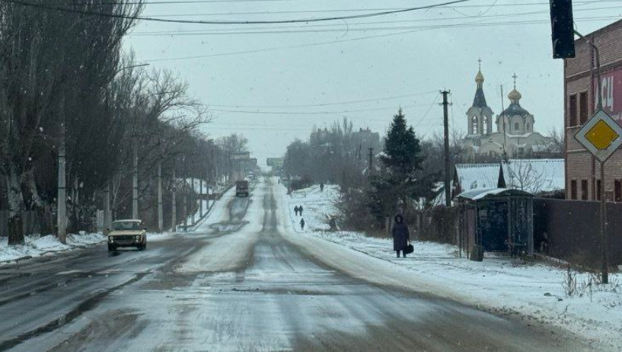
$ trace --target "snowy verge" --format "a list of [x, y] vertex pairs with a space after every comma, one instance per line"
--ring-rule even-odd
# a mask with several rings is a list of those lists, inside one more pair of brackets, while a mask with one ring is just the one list
[[[337, 214], [337, 210], [335, 204], [339, 198], [340, 194], [339, 186], [327, 184], [322, 192], [318, 184], [311, 187], [294, 191], [287, 197], [287, 202], [282, 204], [287, 204], [288, 212], [294, 224], [294, 228], [296, 232], [306, 232], [329, 229], [329, 218]], [[297, 206], [302, 206], [303, 210], [302, 215], [296, 215], [293, 209]], [[305, 226], [304, 231], [300, 225], [301, 218], [305, 220]]]
[[[79, 234], [67, 234], [67, 243], [63, 244], [53, 235], [40, 236], [40, 235], [26, 235], [24, 245], [8, 246], [8, 237], [0, 237], [0, 265], [20, 260], [28, 259], [76, 249], [83, 248], [94, 245], [105, 243], [107, 239], [102, 233], [83, 233]], [[177, 234], [168, 231], [163, 233], [148, 232], [147, 235], [148, 242], [164, 241], [176, 235]], [[193, 230], [196, 231], [212, 214], [210, 207], [208, 212], [201, 221], [198, 221]], [[227, 200], [223, 202], [219, 201], [209, 202], [213, 204], [224, 203], [226, 207]], [[222, 210], [219, 210], [217, 216], [221, 216]], [[207, 209], [206, 204], [204, 204], [204, 209]], [[228, 198], [223, 196], [223, 200]], [[177, 233], [182, 235], [182, 232]]]
[[[572, 296], [566, 295], [568, 275], [567, 270], [538, 263], [523, 262], [503, 257], [486, 257], [483, 262], [475, 262], [459, 256], [456, 246], [427, 242], [414, 242], [415, 252], [411, 257], [397, 259], [392, 249], [392, 239], [368, 237], [361, 233], [351, 232], [332, 232], [322, 231], [325, 225], [314, 223], [324, 215], [313, 214], [315, 208], [323, 213], [335, 211], [334, 205], [326, 207], [327, 198], [332, 196], [330, 192], [315, 207], [312, 200], [306, 203], [304, 217], [307, 224], [305, 231], [300, 230], [299, 218], [293, 214], [292, 206], [299, 203], [299, 198], [285, 195], [285, 190], [279, 187], [278, 194], [282, 204], [287, 204], [289, 209], [282, 211], [283, 223], [283, 233], [290, 242], [297, 244], [318, 259], [353, 276], [375, 283], [397, 286], [454, 300], [500, 314], [511, 315], [570, 331], [593, 345], [598, 350], [622, 351], [622, 274], [610, 275], [610, 285], [588, 285], [591, 276], [586, 273], [572, 273], [575, 280], [576, 290]], [[312, 190], [307, 190], [306, 194], [313, 194]]]
[[66, 244], [62, 244], [54, 235], [48, 235], [44, 236], [36, 235], [29, 235], [25, 237], [25, 244], [14, 246], [8, 246], [8, 238], [4, 237], [0, 238], [0, 263], [3, 263], [36, 257], [48, 254], [86, 247], [92, 245], [101, 243], [106, 241], [106, 237], [99, 233], [84, 233], [80, 234], [68, 234]]

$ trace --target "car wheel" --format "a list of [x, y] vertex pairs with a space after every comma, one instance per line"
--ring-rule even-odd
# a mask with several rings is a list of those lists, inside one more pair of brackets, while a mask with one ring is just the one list
[[116, 251], [116, 247], [114, 245], [108, 244], [108, 251]]

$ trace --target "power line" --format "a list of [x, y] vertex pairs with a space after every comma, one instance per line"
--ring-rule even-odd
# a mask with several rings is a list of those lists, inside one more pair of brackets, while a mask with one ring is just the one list
[[[275, 2], [298, 3], [309, 2], [319, 2], [316, 0], [186, 0], [182, 1], [136, 1], [99, 3], [98, 6], [107, 5], [111, 6], [122, 5], [173, 5], [196, 4], [217, 4], [222, 3], [231, 4], [242, 3]], [[549, 5], [549, 2], [523, 2], [525, 3], [503, 4], [498, 4], [494, 7], [511, 7], [526, 6]], [[584, 4], [597, 3], [616, 2], [620, 0], [600, 0], [598, 1], [577, 1], [573, 4]], [[461, 5], [457, 7], [474, 8], [487, 8], [491, 5], [477, 5]], [[87, 4], [91, 5], [91, 3], [68, 2], [60, 5], [70, 6]], [[359, 3], [360, 0], [353, 0]]]
[[[176, 30], [168, 31], [164, 30], [158, 31], [151, 31], [135, 32], [131, 34], [134, 36], [143, 36], [156, 35], [165, 36], [181, 34], [193, 35], [210, 34], [214, 32], [247, 30], [256, 30], [277, 29], [281, 30], [288, 29], [297, 29], [301, 26], [280, 26], [268, 27], [262, 26], [260, 27], [225, 29], [216, 28], [207, 33], [204, 29], [198, 30]], [[349, 23], [347, 27], [354, 27], [362, 25], [392, 24], [401, 23], [407, 23], [428, 22], [432, 21], [437, 22], [440, 20], [444, 21], [461, 20], [465, 20], [464, 16], [459, 17], [429, 18], [410, 20], [378, 21], [371, 22]], [[548, 13], [544, 11], [533, 11], [529, 12], [513, 13], [500, 14], [485, 16], [475, 16], [469, 17], [477, 20], [492, 19], [507, 17], [529, 16]], [[312, 28], [325, 28], [338, 27], [341, 31], [344, 25], [340, 23], [338, 24], [328, 24], [310, 25], [304, 26], [305, 29]], [[597, 8], [577, 9], [574, 12], [616, 9], [621, 9], [622, 6], [614, 6]], [[469, 22], [463, 22], [465, 25]]]
[[[220, 53], [203, 55], [198, 55], [178, 57], [142, 60], [146, 62], [152, 62], [171, 61], [197, 59], [241, 55], [255, 53], [278, 51], [290, 49], [310, 47], [327, 45], [358, 41], [396, 36], [415, 33], [428, 30], [458, 27], [476, 26], [476, 24], [465, 24], [461, 24], [440, 26], [419, 26], [412, 30], [404, 30], [393, 33], [388, 33], [373, 35], [341, 40], [336, 40], [296, 45], [267, 48]], [[548, 23], [548, 20], [532, 21], [515, 22], [511, 23], [507, 22], [500, 23], [496, 22], [490, 23], [479, 23], [486, 26], [507, 25], [540, 24]], [[609, 17], [587, 18], [575, 18], [575, 21], [582, 22], [601, 21], [611, 19], [618, 19], [618, 16], [611, 16]], [[271, 32], [246, 32], [227, 33], [230, 34], [267, 34], [278, 33], [273, 31]], [[289, 31], [290, 34], [309, 32], [307, 31]], [[395, 30], [400, 29], [396, 27]]]
[[429, 107], [427, 111], [425, 113], [419, 120], [416, 124], [415, 123], [414, 129], [418, 128], [421, 124], [426, 118], [432, 109], [436, 104], [436, 103], [438, 100], [439, 96], [437, 95], [436, 95], [432, 103]]
[[[250, 15], [266, 15], [270, 16], [279, 14], [296, 14], [319, 13], [332, 13], [355, 12], [384, 11], [391, 11], [401, 9], [393, 7], [388, 8], [359, 8], [337, 9], [292, 10], [282, 11], [256, 11], [234, 12], [188, 13], [176, 13], [178, 14], [165, 13], [152, 15], [152, 17], [186, 17], [209, 16], [227, 16]], [[494, 8], [502, 8], [508, 6], [530, 7], [534, 6], [547, 5], [546, 10], [542, 11], [548, 11], [549, 3], [540, 3], [536, 4], [530, 3], [522, 3], [520, 4], [496, 4]], [[612, 2], [619, 3], [619, 0], [615, 1], [600, 1], [576, 2], [572, 4], [579, 6], [597, 3], [603, 3]], [[450, 9], [465, 8], [473, 8], [489, 6], [490, 5], [462, 5], [458, 6], [446, 7]], [[484, 13], [480, 14], [468, 17], [481, 17]], [[575, 9], [575, 11], [580, 10], [585, 10], [583, 9]], [[464, 18], [464, 15], [459, 18]]]
[[[244, 110], [216, 109], [210, 109], [210, 111], [217, 112], [233, 113], [244, 114], [255, 114], [278, 115], [319, 115], [342, 114], [361, 112], [378, 111], [384, 110], [395, 109], [395, 106], [391, 106], [389, 107], [384, 107], [364, 109], [351, 110], [331, 111], [299, 111], [295, 112], [291, 111], [278, 111]], [[404, 106], [404, 108], [427, 106], [427, 104], [423, 105], [412, 105]]]
[[375, 12], [364, 14], [318, 18], [278, 20], [260, 20], [214, 21], [192, 20], [178, 20], [149, 17], [135, 16], [129, 16], [117, 14], [104, 13], [86, 10], [79, 10], [68, 8], [62, 8], [39, 4], [35, 4], [19, 0], [2, 0], [6, 2], [24, 6], [48, 10], [98, 16], [111, 18], [115, 18], [155, 22], [185, 24], [190, 24], [213, 25], [217, 24], [228, 25], [236, 24], [240, 25], [255, 24], [276, 24], [299, 23], [324, 22], [330, 21], [358, 19], [384, 16], [395, 14], [406, 13], [421, 10], [430, 9], [469, 1], [471, 0], [455, 0], [437, 4], [387, 11]]
[[[528, 25], [549, 24], [550, 19], [543, 19], [541, 20], [532, 20], [505, 22], [490, 22], [468, 23], [418, 26], [397, 26], [375, 27], [349, 28], [348, 32], [392, 31], [400, 31], [407, 30], [420, 31], [437, 29], [460, 28], [485, 27], [498, 26]], [[140, 35], [130, 34], [130, 36], [151, 36], [155, 37], [192, 36], [238, 35], [261, 34], [288, 34], [311, 33], [325, 33], [344, 32], [344, 28], [340, 29], [336, 28], [332, 29], [327, 29], [276, 30], [262, 31], [251, 31], [235, 30], [224, 32], [220, 31], [188, 33], [181, 33], [177, 34], [173, 32], [158, 34]], [[586, 22], [600, 21], [620, 18], [620, 16], [599, 16], [595, 17], [575, 18], [575, 21]], [[412, 31], [401, 33], [397, 33], [394, 35], [409, 33]]]
[[321, 107], [361, 103], [370, 102], [389, 100], [419, 96], [435, 93], [437, 91], [429, 91], [425, 92], [394, 96], [378, 98], [371, 99], [355, 100], [346, 101], [340, 102], [322, 103], [318, 104], [296, 105], [218, 105], [210, 104], [210, 107], [233, 108], [298, 108]]

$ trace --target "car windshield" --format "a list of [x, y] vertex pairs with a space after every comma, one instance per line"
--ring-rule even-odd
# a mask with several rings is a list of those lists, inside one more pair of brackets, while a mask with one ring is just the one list
[[125, 231], [140, 230], [140, 223], [138, 222], [114, 222], [112, 225], [112, 229], [116, 231]]

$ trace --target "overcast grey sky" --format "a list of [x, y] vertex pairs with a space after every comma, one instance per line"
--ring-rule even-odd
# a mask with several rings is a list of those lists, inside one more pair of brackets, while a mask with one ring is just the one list
[[[203, 131], [214, 139], [238, 131], [248, 138], [251, 151], [263, 166], [266, 157], [283, 155], [287, 145], [296, 138], [306, 139], [313, 126], [324, 127], [345, 116], [353, 120], [356, 128], [368, 127], [384, 134], [393, 114], [401, 106], [419, 136], [429, 136], [442, 130], [442, 111], [438, 89], [446, 88], [452, 91], [451, 128], [466, 131], [466, 111], [472, 102], [475, 90], [474, 78], [481, 58], [488, 104], [497, 115], [501, 110], [500, 84], [504, 86], [505, 96], [512, 88], [512, 74], [518, 74], [517, 88], [523, 95], [521, 105], [535, 115], [537, 130], [544, 133], [563, 126], [563, 61], [552, 60], [548, 0], [473, 0], [448, 7], [357, 20], [277, 25], [208, 25], [141, 22], [126, 42], [126, 48], [134, 50], [138, 62], [149, 62], [151, 67], [171, 69], [189, 83], [192, 94], [211, 108], [215, 119]], [[275, 20], [343, 16], [442, 3], [446, 0], [193, 0], [170, 4], [155, 0], [149, 0], [143, 16], [189, 20]], [[621, 0], [574, 0], [575, 20], [579, 31], [587, 33], [622, 18]]]

